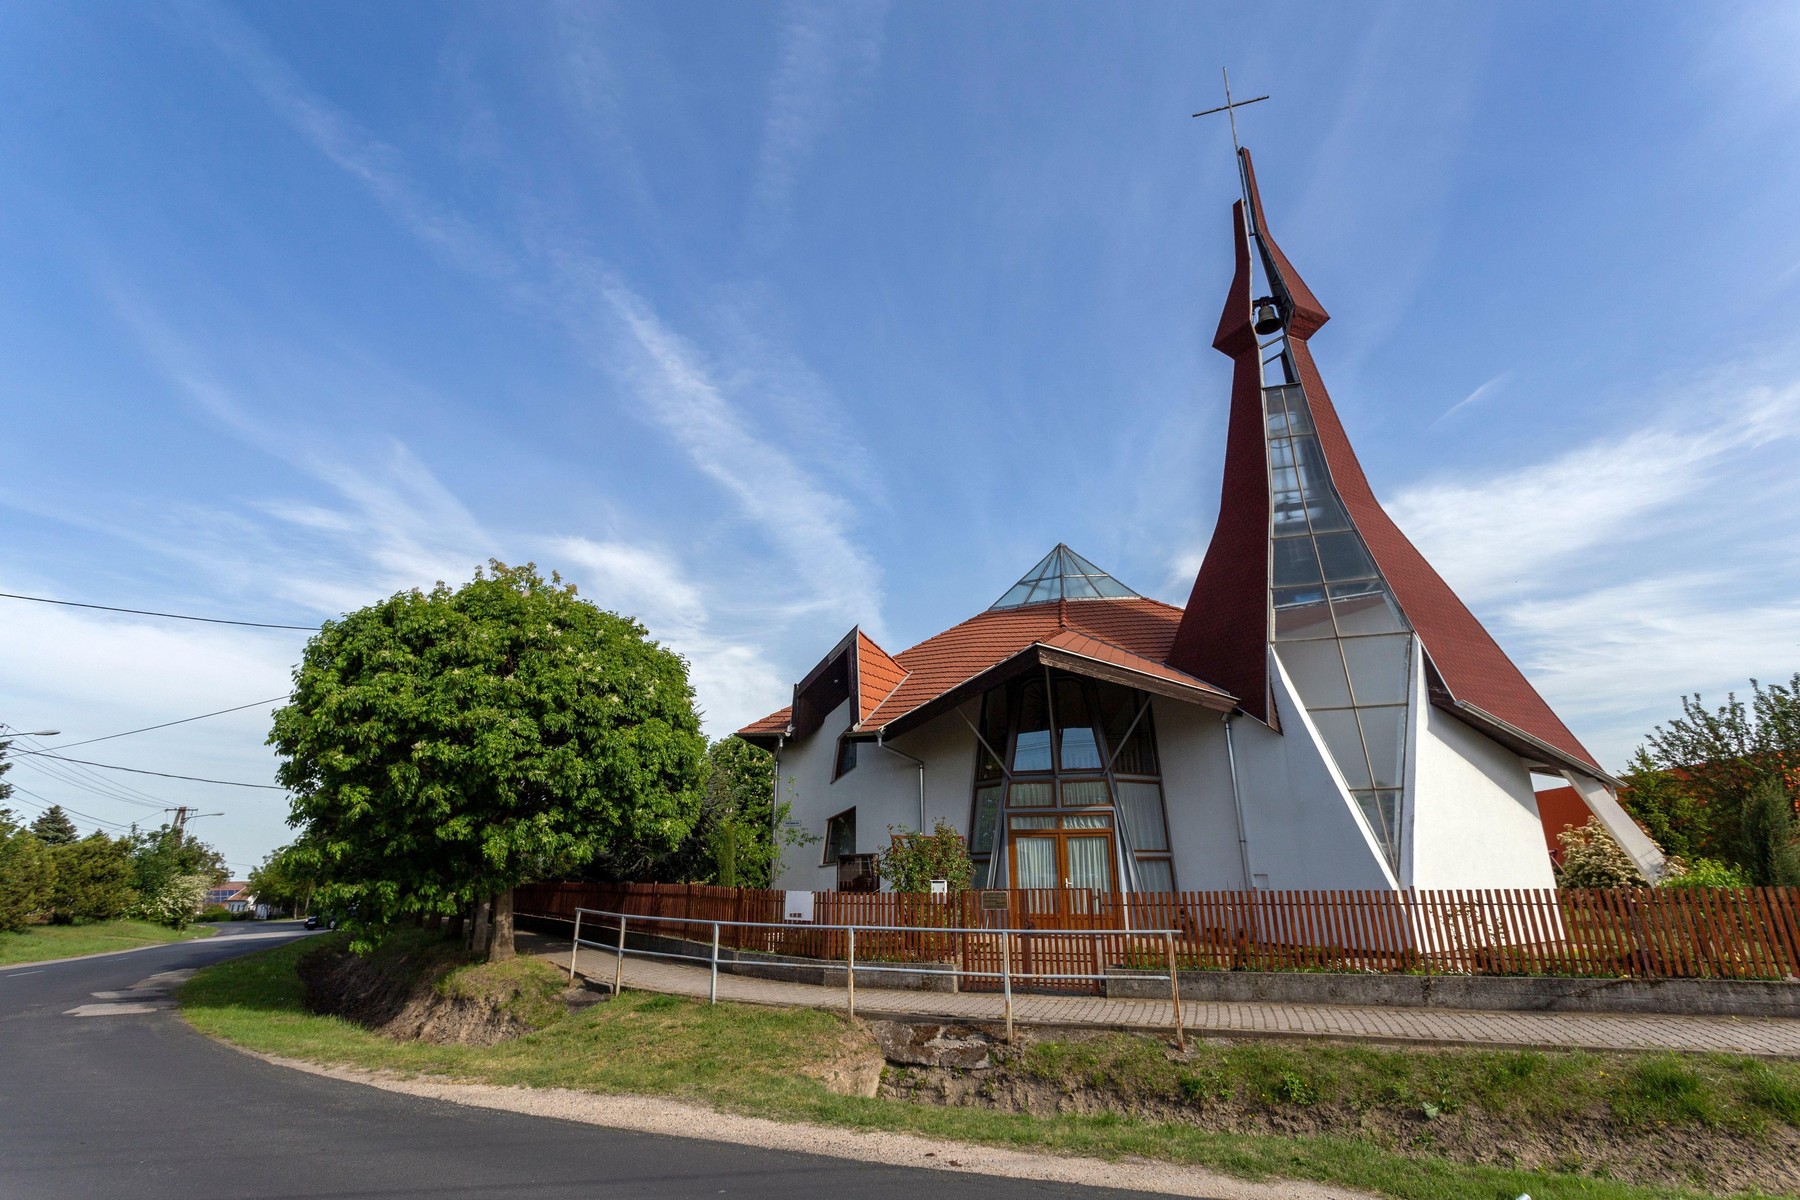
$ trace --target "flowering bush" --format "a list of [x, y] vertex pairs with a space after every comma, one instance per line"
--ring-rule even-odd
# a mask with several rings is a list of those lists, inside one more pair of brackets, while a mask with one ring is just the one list
[[1584, 826], [1567, 828], [1557, 837], [1565, 852], [1558, 880], [1559, 886], [1566, 888], [1642, 887], [1647, 883], [1635, 863], [1618, 844], [1597, 818], [1591, 818]]
[[880, 858], [879, 869], [882, 877], [895, 892], [922, 894], [929, 892], [931, 879], [947, 879], [950, 893], [966, 890], [972, 881], [973, 869], [963, 836], [940, 819], [930, 835], [890, 828], [892, 842], [890, 850]]
[[213, 881], [209, 875], [189, 874], [177, 874], [170, 877], [153, 893], [140, 897], [133, 915], [177, 929], [184, 929], [193, 921]]

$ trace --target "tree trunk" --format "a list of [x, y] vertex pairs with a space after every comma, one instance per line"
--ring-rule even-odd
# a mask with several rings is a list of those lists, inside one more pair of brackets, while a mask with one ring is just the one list
[[501, 961], [515, 956], [514, 931], [512, 909], [512, 892], [508, 890], [477, 902], [466, 945], [470, 951], [485, 961]]
[[491, 919], [490, 924], [490, 943], [487, 953], [487, 961], [502, 961], [515, 957], [516, 951], [514, 935], [513, 904], [513, 892], [509, 889], [492, 898], [490, 902]]
[[441, 932], [443, 928], [443, 914], [436, 912], [432, 912], [426, 920], [425, 924], [425, 928], [429, 931], [434, 933]]
[[474, 902], [472, 912], [466, 926], [465, 947], [479, 955], [485, 956], [489, 936], [488, 929], [488, 906], [485, 900]]

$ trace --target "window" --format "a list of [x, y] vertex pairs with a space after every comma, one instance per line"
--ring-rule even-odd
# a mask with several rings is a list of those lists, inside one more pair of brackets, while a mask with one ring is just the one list
[[1391, 867], [1398, 867], [1406, 724], [1412, 679], [1411, 631], [1359, 534], [1349, 525], [1320, 448], [1302, 386], [1267, 387], [1269, 486], [1274, 513], [1271, 576], [1274, 635], [1279, 658]]
[[825, 831], [823, 865], [836, 865], [842, 858], [854, 855], [856, 848], [856, 811], [851, 808], [828, 819]]
[[839, 778], [855, 769], [858, 759], [858, 742], [846, 736], [839, 738], [833, 780]]
[[991, 689], [984, 695], [973, 793], [970, 846], [976, 878], [997, 887], [1003, 879], [1018, 887], [1082, 887], [1108, 889], [1119, 883], [1151, 891], [1170, 890], [1174, 878], [1149, 698], [1132, 689], [1056, 671], [1039, 671]]

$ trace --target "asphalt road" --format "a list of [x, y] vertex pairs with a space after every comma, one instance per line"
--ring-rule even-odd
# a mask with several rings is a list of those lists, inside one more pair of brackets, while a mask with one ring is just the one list
[[223, 926], [214, 939], [44, 966], [0, 969], [0, 1197], [10, 1200], [129, 1197], [133, 1200], [432, 1197], [653, 1198], [734, 1196], [770, 1200], [920, 1200], [1014, 1200], [1025, 1197], [1124, 1197], [1136, 1195], [1048, 1183], [884, 1166], [711, 1142], [653, 1136], [414, 1098], [280, 1068], [214, 1043], [186, 1027], [151, 986], [131, 990], [162, 972], [197, 968], [304, 933], [291, 924]]

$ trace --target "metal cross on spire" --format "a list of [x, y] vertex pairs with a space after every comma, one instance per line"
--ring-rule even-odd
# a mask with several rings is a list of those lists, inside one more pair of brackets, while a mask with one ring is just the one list
[[1222, 68], [1226, 104], [1192, 114], [1196, 118], [1223, 112], [1228, 115], [1234, 146], [1234, 157], [1240, 178], [1240, 187], [1244, 197], [1246, 218], [1253, 223], [1249, 193], [1248, 180], [1244, 173], [1241, 149], [1235, 117], [1235, 110], [1271, 98], [1265, 95], [1242, 101], [1233, 101], [1230, 90], [1228, 69]]

